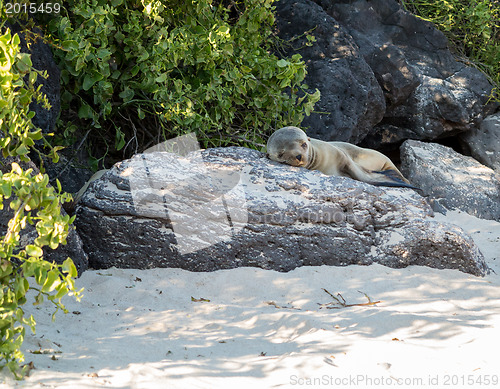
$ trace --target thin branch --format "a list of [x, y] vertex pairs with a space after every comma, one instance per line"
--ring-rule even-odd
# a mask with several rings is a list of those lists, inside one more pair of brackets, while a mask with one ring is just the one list
[[[368, 301], [367, 303], [347, 304], [346, 300], [343, 297], [340, 293], [337, 293], [337, 296], [335, 296], [327, 290], [323, 288], [321, 289], [324, 291], [337, 302], [332, 302], [325, 304], [318, 304], [322, 307], [326, 307], [328, 309], [337, 309], [358, 306], [373, 306], [381, 302], [382, 301], [372, 301], [368, 295], [366, 293], [359, 291], [357, 292], [364, 294]], [[341, 306], [331, 306], [334, 304], [338, 304]]]

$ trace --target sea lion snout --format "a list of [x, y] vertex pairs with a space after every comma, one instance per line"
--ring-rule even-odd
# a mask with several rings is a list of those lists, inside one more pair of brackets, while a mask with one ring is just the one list
[[302, 155], [300, 154], [296, 156], [296, 158], [300, 163], [302, 159]]

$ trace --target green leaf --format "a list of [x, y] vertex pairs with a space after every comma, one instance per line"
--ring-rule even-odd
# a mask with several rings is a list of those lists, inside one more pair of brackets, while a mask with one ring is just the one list
[[26, 252], [28, 256], [33, 257], [39, 257], [43, 256], [43, 251], [40, 247], [32, 245], [27, 245], [26, 248]]
[[73, 72], [72, 70], [72, 74], [76, 76], [80, 74], [79, 73], [85, 66], [85, 61], [84, 57], [79, 57], [76, 62], [76, 66], [75, 67]]
[[45, 279], [45, 275], [46, 273], [42, 267], [35, 267], [34, 271], [35, 279], [35, 280], [38, 285], [42, 285], [42, 281]]
[[84, 119], [89, 119], [93, 117], [93, 111], [91, 107], [88, 104], [84, 103], [83, 103], [80, 108], [79, 107], [78, 114], [79, 118]]
[[88, 90], [97, 82], [103, 79], [103, 76], [97, 72], [93, 72], [90, 76], [90, 74], [86, 74], [84, 78], [83, 85], [82, 85], [84, 90]]
[[125, 133], [124, 133], [118, 128], [116, 128], [115, 141], [115, 149], [117, 150], [121, 150], [125, 145]]
[[44, 292], [47, 293], [51, 292], [60, 284], [60, 280], [59, 273], [56, 269], [51, 269], [47, 274], [47, 276], [43, 285], [41, 289], [43, 293]]
[[112, 51], [106, 48], [99, 48], [97, 52], [97, 56], [100, 60], [105, 61], [103, 60], [108, 60], [112, 53]]
[[169, 74], [167, 73], [162, 73], [161, 75], [155, 78], [155, 81], [158, 83], [162, 83], [168, 79], [169, 78]]
[[278, 67], [282, 68], [290, 65], [290, 62], [284, 59], [281, 59], [277, 61], [276, 64]]
[[4, 196], [5, 198], [9, 198], [11, 195], [12, 191], [12, 187], [10, 182], [2, 178], [0, 181], [0, 194]]
[[20, 278], [18, 282], [16, 283], [15, 288], [16, 298], [19, 300], [23, 298], [26, 294], [29, 288], [29, 283], [27, 279], [25, 278]]
[[59, 179], [56, 178], [56, 185], [58, 192], [62, 192], [62, 186], [59, 180]]
[[16, 65], [20, 72], [24, 74], [29, 72], [31, 69], [33, 65], [32, 63], [30, 54], [23, 53], [19, 53], [18, 52], [17, 57]]
[[137, 58], [138, 62], [142, 62], [149, 58], [150, 55], [147, 51], [143, 51], [141, 55]]
[[55, 299], [60, 299], [69, 293], [69, 290], [66, 285], [61, 283], [61, 284], [56, 287], [56, 290], [57, 292], [55, 296], [54, 295]]
[[68, 258], [63, 262], [62, 267], [63, 272], [67, 273], [70, 277], [74, 278], [78, 275], [76, 267], [71, 259], [72, 258]]
[[61, 45], [64, 51], [75, 51], [79, 49], [79, 45], [77, 41], [75, 40], [65, 40], [67, 41], [63, 41]]
[[23, 144], [21, 144], [16, 150], [16, 154], [20, 156], [28, 154], [29, 152], [28, 148]]
[[32, 139], [33, 140], [38, 140], [42, 139], [43, 136], [41, 128], [37, 130], [32, 132], [30, 132], [27, 134], [28, 138]]
[[119, 97], [123, 99], [124, 102], [127, 102], [133, 99], [134, 95], [134, 91], [131, 89], [127, 87], [119, 94]]

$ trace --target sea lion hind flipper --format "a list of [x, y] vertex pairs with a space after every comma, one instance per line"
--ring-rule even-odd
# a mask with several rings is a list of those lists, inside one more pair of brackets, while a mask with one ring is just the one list
[[403, 182], [392, 182], [386, 181], [388, 182], [368, 182], [371, 184], [375, 186], [395, 187], [399, 187], [412, 189], [417, 191], [422, 192], [422, 189], [419, 188]]
[[397, 182], [400, 182], [408, 184], [405, 180], [397, 170], [389, 169], [385, 169], [387, 170], [382, 170], [372, 171], [372, 173], [380, 174], [385, 176], [390, 179]]
[[371, 174], [380, 174], [388, 178], [390, 180], [384, 181], [373, 182], [372, 184], [376, 186], [399, 187], [409, 188], [418, 191], [422, 191], [422, 189], [416, 187], [406, 182], [401, 178], [400, 173], [394, 170], [388, 169], [390, 170], [376, 171], [372, 171]]

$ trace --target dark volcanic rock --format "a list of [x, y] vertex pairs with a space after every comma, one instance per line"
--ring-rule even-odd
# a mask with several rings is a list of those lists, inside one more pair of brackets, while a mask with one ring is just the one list
[[158, 152], [137, 155], [116, 165], [101, 178], [91, 184], [78, 206], [76, 224], [93, 268], [105, 268], [113, 266], [128, 268], [176, 267], [194, 271], [206, 271], [247, 266], [284, 271], [307, 265], [339, 265], [379, 263], [396, 268], [412, 265], [457, 269], [477, 275], [485, 274], [486, 268], [483, 257], [471, 238], [458, 227], [437, 222], [432, 218], [433, 212], [423, 198], [410, 189], [376, 187], [344, 177], [329, 177], [315, 171], [291, 167], [268, 160], [263, 153], [243, 148], [215, 148], [191, 153], [183, 157], [172, 153]]
[[492, 87], [483, 73], [456, 60], [449, 50], [446, 37], [431, 24], [403, 10], [396, 0], [370, 0], [343, 1], [315, 0], [340, 23], [353, 38], [366, 61], [370, 66], [383, 89], [387, 104], [387, 109], [382, 120], [376, 127], [375, 132], [367, 137], [362, 144], [368, 147], [378, 148], [383, 144], [397, 144], [408, 138], [425, 140], [445, 137], [477, 127], [488, 111], [484, 106], [488, 100]]
[[[48, 110], [40, 103], [33, 101], [30, 106], [30, 110], [36, 113], [32, 121], [34, 125], [42, 129], [43, 133], [49, 133], [54, 132], [56, 121], [60, 112], [61, 107], [60, 100], [60, 71], [54, 59], [49, 45], [45, 44], [39, 36], [35, 41], [30, 41], [30, 46], [27, 45], [26, 38], [19, 25], [9, 25], [13, 36], [17, 32], [21, 40], [21, 52], [31, 54], [31, 60], [35, 69], [42, 71], [46, 71], [48, 75], [47, 80], [39, 76], [36, 82], [36, 86], [43, 84], [41, 91], [47, 98], [52, 108]], [[43, 35], [38, 28], [34, 30], [36, 34]]]
[[435, 209], [458, 209], [480, 218], [500, 221], [500, 183], [498, 173], [488, 167], [481, 164], [471, 157], [464, 156], [445, 146], [438, 144], [409, 140], [401, 145], [402, 172], [414, 185], [422, 189], [424, 195], [429, 196], [434, 203]]
[[[382, 118], [385, 110], [385, 103], [382, 91], [372, 71], [363, 58], [353, 40], [338, 23], [319, 6], [308, 0], [281, 0], [276, 5], [276, 17], [279, 36], [286, 41], [299, 36], [285, 52], [289, 56], [299, 52], [307, 63], [307, 72], [306, 81], [312, 93], [317, 88], [321, 93], [321, 100], [315, 105], [315, 110], [322, 113], [314, 113], [304, 119], [302, 125], [308, 128], [308, 135], [328, 141], [333, 140], [348, 141], [354, 143], [359, 143]], [[303, 34], [310, 30], [317, 40], [311, 46], [307, 46], [307, 39]]]
[[282, 0], [277, 3], [277, 23], [280, 37], [286, 40], [303, 34], [308, 31], [318, 39], [312, 47], [305, 46], [306, 38], [302, 37], [294, 41], [292, 45], [297, 51], [290, 50], [287, 54], [300, 53], [308, 65], [308, 73], [306, 80], [311, 89], [318, 88], [323, 96], [315, 109], [324, 113], [315, 113], [304, 120], [303, 125], [310, 128], [309, 135], [325, 140], [342, 140], [377, 149], [396, 147], [407, 138], [425, 140], [447, 137], [477, 128], [484, 117], [494, 109], [494, 104], [485, 105], [493, 88], [484, 74], [457, 61], [449, 50], [446, 37], [430, 23], [418, 18], [402, 9], [396, 0], [313, 0], [317, 5], [308, 0]]
[[[65, 245], [61, 245], [56, 249], [52, 249], [48, 247], [44, 247], [44, 259], [50, 262], [54, 262], [61, 264], [69, 257], [72, 259], [80, 276], [88, 267], [88, 258], [82, 247], [82, 242], [75, 229], [70, 228]], [[14, 161], [19, 164], [23, 170], [33, 169], [34, 175], [40, 172], [33, 162], [21, 162], [18, 158], [10, 157], [6, 159], [0, 157], [0, 165], [2, 173], [9, 173], [11, 170], [11, 165]], [[13, 212], [8, 205], [8, 200], [4, 200], [4, 208], [0, 212], [0, 235], [4, 236], [8, 228], [8, 221], [13, 217]], [[21, 243], [23, 247], [28, 244], [32, 243], [38, 236], [35, 226], [27, 224], [25, 229], [21, 230]], [[61, 214], [65, 215], [65, 210], [61, 208]]]
[[[30, 46], [28, 47], [25, 34], [19, 25], [15, 24], [9, 26], [13, 35], [17, 33], [21, 40], [21, 51], [31, 55], [31, 60], [35, 69], [42, 71], [46, 71], [48, 75], [46, 79], [40, 76], [37, 77], [36, 88], [42, 83], [41, 93], [45, 94], [51, 106], [49, 110], [35, 100], [30, 105], [30, 110], [36, 113], [31, 122], [37, 127], [41, 128], [44, 134], [56, 132], [56, 122], [61, 109], [60, 94], [60, 71], [53, 57], [50, 46], [42, 41], [42, 33], [37, 27], [34, 34], [30, 34], [29, 39]], [[59, 153], [61, 159], [59, 163], [53, 163], [52, 158], [46, 157], [43, 158], [43, 165], [47, 173], [51, 179], [51, 183], [55, 183], [56, 177], [61, 182], [63, 190], [70, 193], [75, 193], [81, 188], [92, 174], [90, 170], [81, 168], [82, 165], [88, 165], [88, 158], [78, 158], [80, 161], [74, 161], [75, 154], [85, 154], [85, 150], [74, 150], [73, 147], [68, 147]], [[42, 161], [39, 160], [39, 155], [32, 153], [31, 157], [38, 166], [42, 166]], [[61, 153], [66, 153], [71, 159], [69, 160]], [[37, 37], [34, 41], [32, 37]]]
[[489, 116], [481, 123], [480, 128], [463, 134], [461, 134], [461, 138], [467, 145], [472, 156], [479, 161], [487, 166], [500, 172], [500, 113], [498, 113]]

